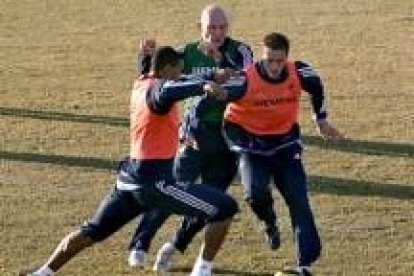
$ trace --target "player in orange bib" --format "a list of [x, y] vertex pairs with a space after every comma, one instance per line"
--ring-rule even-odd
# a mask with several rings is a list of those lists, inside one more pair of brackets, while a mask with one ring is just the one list
[[328, 140], [340, 140], [343, 136], [327, 121], [327, 114], [324, 102], [324, 89], [320, 78], [310, 65], [300, 61], [288, 61], [289, 43], [287, 37], [279, 33], [271, 33], [265, 36], [261, 59], [247, 68], [245, 74], [247, 89], [242, 93], [233, 93], [229, 91], [227, 98], [228, 104], [225, 113], [223, 132], [229, 147], [238, 154], [241, 179], [251, 206], [255, 208], [262, 208], [273, 201], [269, 192], [269, 184], [272, 177], [276, 186], [289, 208], [292, 226], [297, 246], [297, 263], [294, 268], [281, 271], [276, 275], [311, 275], [310, 266], [318, 259], [321, 249], [321, 243], [315, 223], [308, 196], [306, 175], [301, 159], [302, 149], [300, 139], [300, 131], [298, 122], [299, 102], [302, 89], [309, 93], [314, 111], [314, 119], [318, 130], [322, 137]]
[[148, 75], [142, 76], [135, 81], [131, 97], [130, 156], [121, 161], [119, 166], [116, 184], [113, 190], [103, 201], [93, 217], [79, 228], [63, 238], [55, 251], [44, 265], [33, 272], [19, 275], [46, 276], [53, 275], [65, 264], [85, 248], [105, 239], [117, 231], [124, 225], [139, 215], [157, 208], [178, 214], [199, 217], [205, 220], [208, 224], [205, 233], [205, 241], [191, 273], [192, 276], [207, 276], [212, 274], [212, 263], [226, 235], [231, 219], [238, 210], [236, 202], [223, 192], [208, 185], [194, 185], [190, 183], [177, 183], [173, 176], [173, 161], [178, 148], [178, 141], [179, 113], [176, 102], [192, 96], [206, 94], [211, 97], [221, 98], [219, 85], [206, 81], [211, 77], [181, 79], [182, 61], [179, 53], [170, 47], [162, 47], [157, 50], [152, 61], [152, 72]]

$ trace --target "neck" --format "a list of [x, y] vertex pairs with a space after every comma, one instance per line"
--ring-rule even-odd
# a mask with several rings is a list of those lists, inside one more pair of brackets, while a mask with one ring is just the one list
[[282, 68], [276, 72], [274, 72], [270, 70], [267, 62], [265, 61], [264, 60], [263, 64], [267, 75], [272, 79], [278, 79], [280, 77], [282, 70]]

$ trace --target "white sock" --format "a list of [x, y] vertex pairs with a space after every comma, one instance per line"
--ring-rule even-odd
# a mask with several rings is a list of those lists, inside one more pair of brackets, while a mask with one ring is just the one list
[[310, 267], [308, 266], [299, 266], [298, 269], [300, 271], [297, 271], [301, 273], [305, 270], [310, 271]]
[[201, 266], [209, 268], [211, 270], [213, 266], [213, 262], [211, 261], [207, 261], [205, 260], [200, 256], [197, 261], [198, 265]]
[[45, 265], [43, 266], [33, 273], [36, 276], [54, 276], [54, 271], [50, 269], [47, 265]]

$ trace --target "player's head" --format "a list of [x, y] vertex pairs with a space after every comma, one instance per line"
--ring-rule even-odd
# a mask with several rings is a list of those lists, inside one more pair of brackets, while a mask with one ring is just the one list
[[288, 38], [284, 35], [280, 33], [273, 32], [266, 35], [263, 40], [262, 59], [265, 63], [267, 68], [273, 75], [277, 76], [282, 70], [286, 63], [289, 51], [289, 42]]
[[155, 52], [151, 61], [151, 69], [155, 76], [166, 79], [176, 79], [180, 77], [182, 69], [182, 58], [180, 54], [173, 48], [169, 46], [164, 46], [158, 48]]
[[224, 9], [216, 5], [208, 5], [202, 10], [201, 15], [199, 26], [201, 33], [202, 38], [204, 41], [208, 41], [220, 47], [223, 44], [228, 33], [228, 17]]

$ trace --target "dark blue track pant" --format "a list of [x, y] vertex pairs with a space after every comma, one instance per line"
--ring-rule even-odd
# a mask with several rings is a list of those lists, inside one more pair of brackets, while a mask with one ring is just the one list
[[306, 176], [301, 159], [301, 149], [299, 145], [293, 145], [270, 156], [266, 156], [247, 153], [240, 154], [240, 164], [242, 183], [246, 192], [251, 201], [263, 202], [269, 200], [262, 196], [267, 194], [272, 177], [277, 188], [287, 205], [290, 213], [292, 227], [297, 247], [297, 257], [298, 265], [304, 266], [308, 266], [312, 263], [319, 257], [321, 249], [321, 244], [317, 229], [315, 225], [313, 214], [309, 202]]
[[[174, 170], [177, 181], [184, 183], [194, 183], [200, 176], [203, 184], [211, 185], [221, 190], [225, 191], [231, 184], [237, 171], [237, 155], [225, 148], [217, 152], [207, 152], [199, 150], [189, 146], [184, 146], [181, 150], [176, 159]], [[170, 215], [170, 213], [162, 210], [154, 210], [144, 215], [139, 223], [130, 245], [130, 249], [136, 249], [148, 251], [152, 240], [158, 230]], [[205, 221], [197, 217], [184, 217], [179, 228], [173, 237], [172, 242], [179, 251], [184, 252], [193, 238], [205, 225]], [[252, 202], [248, 193], [246, 197], [253, 211], [259, 219], [270, 225], [274, 225], [276, 220], [276, 216], [273, 209], [273, 200], [269, 189], [261, 196], [267, 200], [256, 201]]]
[[[235, 154], [226, 149], [214, 153], [201, 151], [190, 146], [183, 146], [177, 156], [174, 166], [174, 175], [178, 183], [186, 185], [193, 183], [201, 176], [202, 183], [224, 191], [230, 186], [237, 172], [237, 158]], [[144, 214], [139, 223], [129, 248], [133, 248], [148, 251], [152, 240], [158, 230], [172, 213], [155, 209]], [[183, 252], [193, 238], [205, 225], [205, 221], [200, 217], [185, 217], [173, 240], [176, 248]]]
[[[174, 214], [184, 215], [197, 217], [206, 222], [210, 222], [221, 221], [232, 217], [238, 210], [237, 204], [234, 199], [227, 195], [223, 192], [207, 185], [189, 185], [185, 186], [179, 185], [175, 182], [172, 176], [172, 170], [169, 175], [162, 179], [140, 183], [133, 181], [139, 177], [130, 174], [134, 166], [133, 162], [124, 162], [124, 166], [120, 168], [118, 175], [116, 188], [103, 200], [100, 206], [92, 218], [81, 227], [82, 233], [97, 242], [106, 238], [118, 230], [124, 225], [142, 213], [150, 212], [155, 208], [162, 210], [167, 210]], [[128, 179], [127, 183], [124, 179]]]

